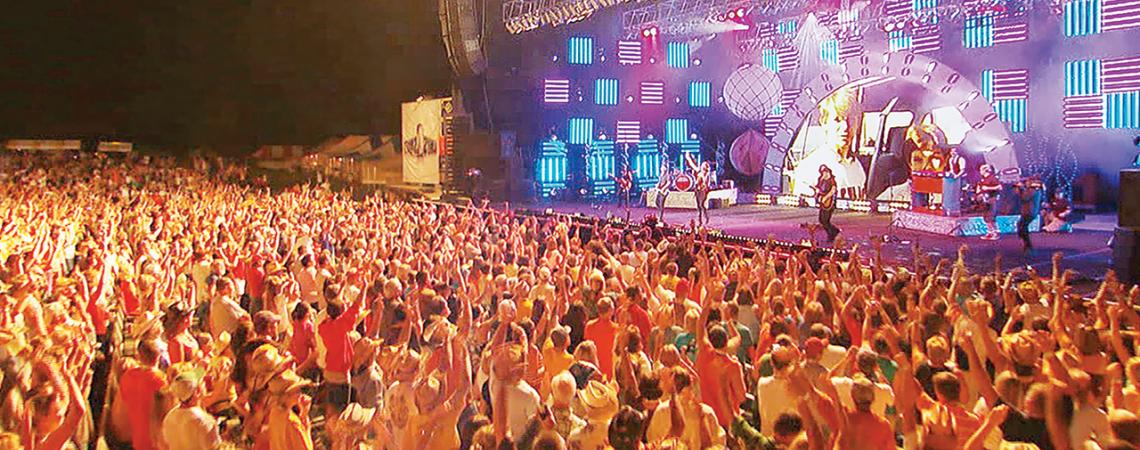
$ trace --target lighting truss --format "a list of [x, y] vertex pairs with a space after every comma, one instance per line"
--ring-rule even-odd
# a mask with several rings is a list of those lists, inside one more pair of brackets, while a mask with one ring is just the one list
[[[818, 2], [814, 0], [657, 0], [623, 12], [623, 34], [628, 38], [635, 38], [642, 30], [656, 26], [663, 35], [679, 35], [696, 28], [703, 21], [737, 8], [746, 8], [759, 23], [807, 16]], [[980, 4], [994, 5], [999, 4], [1005, 5], [1012, 14], [1023, 13], [1039, 7], [1050, 7], [1057, 8], [1057, 4], [1076, 0], [941, 0], [938, 7], [914, 12], [906, 21], [931, 21], [934, 17], [940, 22], [960, 22], [964, 19], [968, 10]], [[882, 2], [874, 2], [875, 6], [864, 9], [857, 21], [848, 25], [862, 33], [873, 27], [883, 27], [883, 21], [888, 20], [883, 13]], [[761, 45], [760, 41], [773, 38], [761, 33], [757, 26], [753, 26], [741, 43], [747, 47]]]
[[602, 9], [626, 3], [633, 0], [506, 0], [503, 4], [503, 23], [509, 33], [516, 34], [536, 29], [542, 26], [557, 26], [582, 20], [587, 18]]

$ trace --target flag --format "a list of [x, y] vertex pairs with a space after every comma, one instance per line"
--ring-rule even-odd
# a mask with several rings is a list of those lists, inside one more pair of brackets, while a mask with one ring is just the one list
[[1028, 40], [1029, 34], [1029, 28], [1028, 23], [1021, 21], [1000, 21], [995, 23], [992, 30], [993, 36], [992, 41], [994, 45], [999, 44], [1017, 42]]
[[616, 143], [639, 143], [641, 137], [639, 121], [618, 121], [615, 128], [616, 130]]
[[1123, 92], [1140, 90], [1140, 56], [1129, 57], [1103, 60], [1101, 66], [1102, 71], [1101, 76], [1102, 88], [1104, 93]]
[[1028, 71], [1024, 69], [1015, 69], [1011, 70], [993, 70], [993, 86], [992, 91], [993, 101], [1009, 100], [1014, 99], [1026, 99], [1028, 96]]
[[633, 41], [628, 41], [622, 40], [618, 42], [618, 58], [619, 64], [626, 65], [632, 65], [641, 64], [643, 59], [642, 54], [642, 42], [637, 40]]
[[1104, 97], [1101, 95], [1091, 95], [1087, 96], [1079, 96], [1065, 97], [1063, 101], [1063, 119], [1064, 127], [1069, 129], [1086, 128], [1102, 128], [1104, 124]]
[[1108, 31], [1132, 28], [1140, 26], [1140, 0], [1102, 0], [1101, 5], [1101, 30]]

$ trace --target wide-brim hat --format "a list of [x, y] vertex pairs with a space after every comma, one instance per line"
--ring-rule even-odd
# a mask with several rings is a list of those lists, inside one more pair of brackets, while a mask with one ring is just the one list
[[291, 369], [287, 369], [272, 377], [268, 382], [268, 392], [272, 395], [278, 396], [297, 391], [313, 385], [311, 381], [299, 376]]
[[596, 380], [591, 380], [584, 389], [580, 390], [578, 394], [582, 404], [585, 409], [585, 415], [592, 419], [603, 420], [611, 418], [619, 411], [619, 404], [616, 390], [607, 384]]

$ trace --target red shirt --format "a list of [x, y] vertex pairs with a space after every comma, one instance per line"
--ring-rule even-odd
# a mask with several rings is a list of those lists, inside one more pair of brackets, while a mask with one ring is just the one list
[[306, 320], [294, 326], [293, 331], [293, 335], [290, 342], [289, 349], [290, 353], [298, 364], [302, 363], [307, 360], [314, 344], [314, 330], [311, 320]]
[[884, 418], [869, 412], [847, 411], [848, 425], [846, 429], [842, 429], [835, 445], [835, 449], [852, 448], [858, 447], [873, 450], [896, 450], [894, 435], [890, 423]]
[[234, 272], [246, 282], [246, 292], [253, 298], [261, 299], [265, 290], [265, 282], [266, 274], [260, 258], [254, 258], [250, 260], [241, 261]]
[[650, 333], [652, 328], [650, 318], [647, 312], [637, 304], [632, 304], [627, 307], [625, 312], [629, 314], [629, 319], [633, 325], [637, 328], [643, 344], [648, 342]]
[[[732, 382], [736, 380], [737, 386], [743, 387], [743, 374], [742, 367], [734, 357], [724, 354], [706, 346], [698, 352], [695, 368], [699, 378], [702, 402], [710, 406], [716, 415], [718, 423], [723, 427], [730, 427], [733, 419], [739, 412], [739, 406], [744, 400], [744, 392], [729, 392]], [[730, 377], [736, 378], [731, 381]]]
[[616, 335], [619, 327], [612, 321], [607, 319], [600, 318], [588, 322], [584, 331], [584, 340], [588, 340], [593, 341], [597, 349], [597, 353], [599, 366], [598, 370], [608, 378], [613, 379], [614, 350]]
[[137, 314], [139, 306], [139, 302], [134, 293], [132, 283], [125, 280], [120, 282], [120, 290], [123, 300], [123, 305], [127, 315], [133, 315]]
[[350, 371], [353, 354], [353, 347], [347, 334], [353, 330], [360, 308], [358, 303], [337, 318], [324, 321], [318, 327], [318, 332], [326, 349], [325, 369], [330, 372], [346, 374]]
[[156, 395], [168, 385], [161, 373], [154, 368], [144, 367], [126, 369], [120, 378], [120, 388], [118, 392], [120, 399], [125, 405], [129, 405], [127, 412], [131, 430], [131, 442], [134, 450], [153, 450], [155, 446], [151, 438], [151, 417], [154, 411]]

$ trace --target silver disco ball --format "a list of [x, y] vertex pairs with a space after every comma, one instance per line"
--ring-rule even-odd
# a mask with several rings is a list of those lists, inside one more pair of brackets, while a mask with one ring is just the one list
[[776, 74], [763, 65], [746, 64], [731, 74], [725, 83], [723, 94], [725, 103], [731, 112], [741, 119], [748, 121], [760, 121], [769, 115], [780, 100], [783, 90], [781, 82]]

